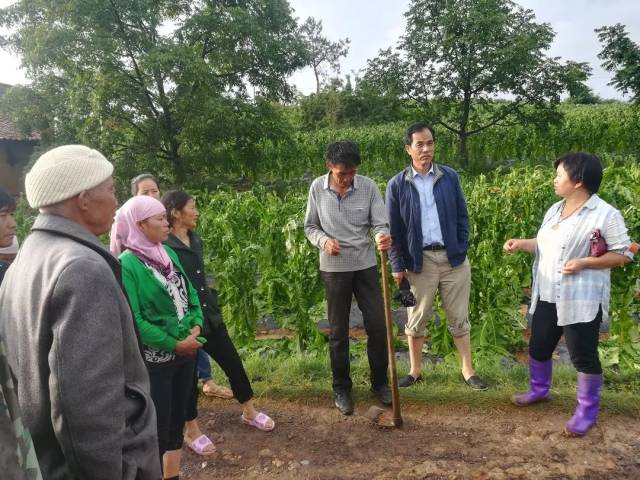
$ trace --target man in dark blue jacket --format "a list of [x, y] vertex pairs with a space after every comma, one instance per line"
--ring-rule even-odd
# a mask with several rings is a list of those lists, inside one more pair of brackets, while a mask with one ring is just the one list
[[393, 177], [387, 185], [386, 200], [393, 243], [390, 254], [393, 276], [399, 285], [409, 282], [417, 302], [415, 306], [408, 308], [408, 321], [405, 331], [408, 339], [411, 367], [409, 374], [398, 382], [401, 387], [408, 387], [421, 380], [422, 356], [426, 324], [432, 318], [435, 293], [439, 292], [447, 317], [449, 328], [461, 358], [463, 378], [470, 387], [477, 390], [485, 390], [488, 386], [474, 373], [471, 358], [468, 311], [471, 277], [470, 265], [466, 256], [469, 242], [468, 212], [457, 173], [451, 168], [434, 163], [435, 133], [433, 127], [424, 123], [417, 123], [408, 128], [405, 137], [405, 148], [411, 159], [411, 165]]

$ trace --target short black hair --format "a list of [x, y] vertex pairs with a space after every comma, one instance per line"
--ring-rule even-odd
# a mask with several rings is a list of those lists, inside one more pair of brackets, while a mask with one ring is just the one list
[[592, 194], [597, 193], [599, 189], [603, 176], [603, 168], [602, 163], [599, 157], [593, 154], [586, 152], [571, 152], [562, 156], [553, 162], [555, 170], [561, 164], [565, 170], [573, 183], [582, 182], [585, 188]]
[[11, 212], [15, 211], [16, 207], [16, 201], [14, 197], [3, 189], [0, 187], [0, 211], [6, 211]]
[[361, 162], [360, 151], [357, 143], [349, 141], [340, 141], [329, 144], [327, 147], [325, 157], [328, 162], [335, 165], [340, 164], [347, 166], [358, 166]]
[[417, 122], [412, 125], [406, 130], [404, 140], [405, 145], [411, 145], [413, 140], [412, 137], [414, 133], [419, 132], [424, 130], [428, 130], [431, 132], [434, 143], [436, 140], [436, 136], [434, 127], [429, 124], [422, 122]]
[[167, 220], [172, 227], [175, 219], [172, 215], [172, 210], [175, 209], [181, 211], [193, 197], [189, 194], [183, 191], [174, 190], [170, 190], [161, 197], [161, 201], [165, 207], [167, 211]]
[[159, 182], [157, 178], [153, 175], [148, 173], [143, 173], [131, 179], [131, 192], [132, 196], [136, 196], [138, 193], [138, 184], [144, 180], [149, 179], [155, 182], [156, 186], [160, 187], [159, 186]]

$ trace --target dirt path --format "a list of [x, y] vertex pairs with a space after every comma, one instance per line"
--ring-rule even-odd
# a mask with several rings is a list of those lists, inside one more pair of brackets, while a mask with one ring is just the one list
[[357, 402], [355, 416], [344, 417], [324, 399], [311, 404], [269, 401], [267, 411], [278, 423], [274, 432], [262, 433], [240, 423], [238, 405], [205, 399], [200, 411], [201, 426], [217, 445], [218, 453], [210, 457], [200, 457], [189, 451], [184, 458], [183, 478], [198, 480], [215, 479], [504, 479], [640, 479], [640, 419], [616, 415], [602, 415], [597, 426], [583, 439], [568, 439], [560, 433], [569, 413], [558, 413], [542, 405], [527, 409], [518, 409], [509, 405], [493, 410], [468, 409], [457, 407], [414, 405], [404, 406], [405, 426], [401, 429], [385, 430], [373, 425], [363, 415], [373, 402]]

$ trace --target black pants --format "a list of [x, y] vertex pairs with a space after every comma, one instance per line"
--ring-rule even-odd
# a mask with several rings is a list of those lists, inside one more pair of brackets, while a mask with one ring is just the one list
[[156, 409], [159, 450], [161, 462], [163, 454], [167, 451], [182, 449], [183, 440], [183, 430], [187, 405], [191, 395], [191, 386], [195, 368], [195, 358], [190, 358], [189, 360], [166, 366], [153, 366], [148, 368], [151, 386], [151, 395]]
[[539, 300], [533, 316], [531, 328], [531, 336], [529, 344], [529, 352], [531, 357], [539, 361], [546, 361], [552, 359], [552, 354], [563, 334], [573, 364], [578, 372], [590, 374], [601, 374], [602, 370], [598, 353], [599, 328], [602, 320], [602, 309], [600, 308], [594, 320], [586, 323], [580, 323], [563, 326], [558, 326], [557, 312], [555, 303], [550, 303]]
[[349, 320], [352, 298], [354, 294], [358, 305], [363, 314], [364, 326], [368, 337], [367, 346], [368, 359], [371, 372], [371, 382], [374, 389], [388, 383], [387, 371], [388, 361], [383, 301], [378, 279], [376, 266], [363, 270], [348, 272], [321, 272], [326, 292], [328, 319], [330, 325], [329, 346], [334, 390], [349, 390], [353, 387], [350, 376], [349, 339]]
[[[214, 360], [221, 367], [228, 379], [235, 398], [241, 403], [248, 401], [253, 397], [253, 391], [241, 359], [228, 333], [226, 326], [223, 324], [214, 329], [206, 336], [207, 342], [203, 348]], [[197, 385], [198, 379], [196, 370], [194, 370], [193, 380], [190, 391], [190, 397], [189, 404], [187, 408], [186, 420], [190, 421], [198, 417], [197, 409], [198, 391]]]

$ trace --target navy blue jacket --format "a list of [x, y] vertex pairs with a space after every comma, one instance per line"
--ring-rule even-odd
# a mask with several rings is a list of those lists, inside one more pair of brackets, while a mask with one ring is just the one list
[[[412, 177], [413, 173], [410, 165], [395, 176], [388, 182], [386, 192], [386, 202], [393, 244], [390, 253], [393, 272], [421, 272], [423, 267], [422, 249], [423, 245], [419, 194]], [[467, 208], [457, 173], [452, 168], [434, 163], [434, 184], [433, 191], [443, 238], [450, 264], [454, 267], [464, 263], [469, 245], [469, 228]]]

